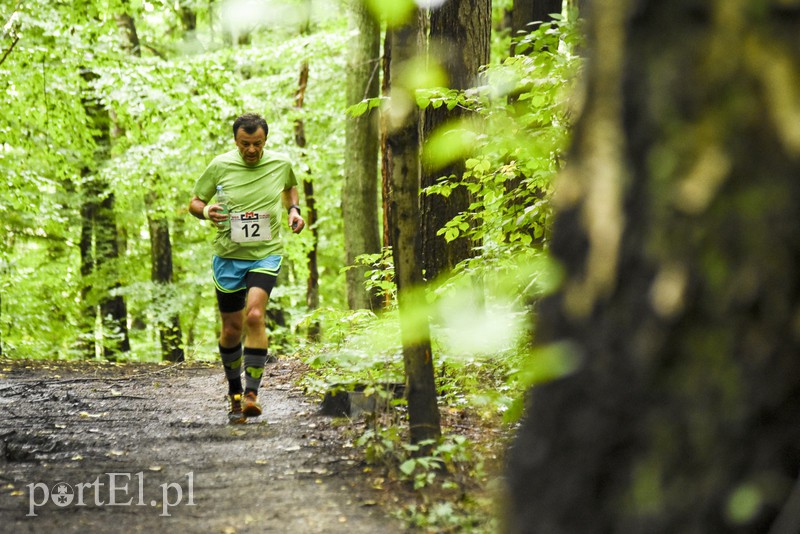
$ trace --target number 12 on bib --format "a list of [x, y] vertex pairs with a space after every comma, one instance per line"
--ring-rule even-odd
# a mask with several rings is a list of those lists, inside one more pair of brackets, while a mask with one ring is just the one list
[[243, 242], [268, 241], [272, 239], [269, 213], [263, 212], [247, 212], [243, 213], [230, 213], [231, 235], [231, 239], [235, 242], [241, 243]]

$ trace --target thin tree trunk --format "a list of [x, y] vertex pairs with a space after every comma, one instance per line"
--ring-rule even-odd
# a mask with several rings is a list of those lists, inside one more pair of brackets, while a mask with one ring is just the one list
[[187, 34], [196, 30], [197, 22], [197, 16], [196, 11], [189, 6], [185, 5], [180, 5], [178, 9], [182, 28], [185, 34]]
[[97, 356], [95, 337], [97, 310], [96, 304], [90, 300], [90, 292], [92, 288], [91, 276], [95, 269], [94, 236], [95, 214], [97, 210], [97, 204], [96, 200], [99, 193], [94, 190], [94, 180], [90, 178], [91, 171], [88, 167], [83, 169], [81, 175], [83, 190], [81, 208], [81, 234], [79, 247], [81, 260], [80, 265], [82, 284], [80, 293], [82, 310], [80, 332], [78, 342], [79, 351], [86, 358], [92, 359]]
[[[387, 141], [388, 150], [393, 163], [392, 184], [393, 193], [392, 210], [394, 222], [392, 239], [401, 326], [411, 442], [416, 443], [429, 439], [437, 439], [441, 434], [427, 314], [419, 311], [425, 296], [420, 294], [423, 283], [419, 254], [420, 248], [419, 229], [419, 114], [414, 106], [410, 106], [411, 112], [392, 125]], [[414, 95], [398, 83], [398, 66], [418, 55], [420, 51], [421, 27], [421, 14], [406, 25], [391, 31], [394, 59], [392, 63], [392, 106], [398, 105], [399, 101], [414, 102]]]
[[108, 284], [108, 294], [101, 299], [100, 304], [102, 331], [102, 352], [104, 357], [109, 360], [115, 360], [117, 353], [130, 351], [130, 345], [127, 322], [127, 308], [124, 298], [120, 295], [113, 295], [109, 294], [121, 287], [115, 266], [120, 256], [115, 208], [115, 198], [113, 192], [108, 192], [101, 202], [95, 216], [95, 270], [104, 279], [114, 280]]
[[[303, 185], [306, 204], [306, 215], [305, 220], [312, 234], [312, 246], [307, 255], [309, 274], [307, 282], [307, 298], [306, 296], [307, 309], [310, 311], [316, 310], [319, 306], [319, 272], [317, 255], [319, 238], [318, 234], [318, 230], [315, 225], [318, 217], [315, 202], [313, 182], [309, 180], [304, 180]], [[315, 321], [309, 325], [308, 334], [309, 340], [318, 341], [321, 333], [319, 321]]]
[[[377, 254], [380, 250], [380, 240], [378, 228], [378, 121], [377, 113], [374, 109], [356, 117], [346, 117], [346, 130], [345, 176], [342, 191], [342, 210], [344, 233], [346, 274], [348, 306], [352, 309], [377, 309], [381, 303], [380, 295], [366, 289], [364, 282], [368, 266], [355, 264], [356, 257], [365, 254]], [[376, 98], [379, 93], [380, 26], [363, 2], [355, 1], [350, 4], [350, 31], [354, 32], [349, 45], [349, 56], [347, 76], [347, 105], [354, 105], [367, 98]]]
[[[389, 125], [386, 114], [381, 114], [380, 129], [381, 165], [382, 202], [383, 212], [383, 248], [392, 248], [391, 229], [393, 225], [390, 200], [393, 196], [391, 190], [391, 178], [393, 170], [391, 155], [388, 145]], [[389, 97], [391, 84], [391, 64], [392, 56], [391, 31], [386, 31], [384, 40], [382, 68], [383, 75], [381, 89], [382, 96]]]
[[[393, 247], [392, 234], [392, 229], [394, 225], [391, 200], [393, 196], [392, 186], [393, 163], [388, 144], [389, 132], [389, 121], [386, 114], [382, 112], [380, 122], [381, 179], [383, 223], [383, 251], [391, 251]], [[390, 94], [391, 84], [391, 72], [392, 50], [391, 36], [392, 32], [386, 30], [384, 39], [382, 69], [383, 75], [381, 89], [382, 96], [388, 98]], [[392, 305], [393, 291], [386, 289], [382, 296], [382, 307], [389, 310]], [[394, 282], [394, 276], [392, 272], [387, 272], [383, 275], [386, 282]]]
[[[304, 177], [303, 184], [304, 197], [306, 202], [305, 211], [305, 222], [312, 236], [312, 245], [307, 256], [309, 274], [307, 282], [306, 302], [308, 311], [316, 310], [319, 306], [319, 274], [317, 257], [318, 249], [318, 230], [316, 226], [317, 216], [313, 183], [310, 179]], [[295, 109], [299, 110], [303, 109], [304, 98], [309, 76], [309, 67], [308, 62], [304, 61], [301, 66], [297, 91], [295, 95]], [[302, 149], [306, 147], [306, 137], [303, 119], [296, 119], [294, 125], [294, 137], [296, 145]], [[318, 341], [321, 333], [319, 321], [313, 321], [308, 328], [307, 335], [309, 340]], [[301, 154], [305, 158], [305, 150]]]
[[[148, 210], [148, 221], [151, 249], [151, 279], [161, 297], [172, 298], [167, 289], [171, 287], [173, 282], [173, 273], [172, 250], [168, 220], [163, 215], [159, 216], [155, 205], [156, 197], [155, 193], [151, 192], [146, 195], [146, 203]], [[176, 312], [169, 315], [168, 319], [158, 321], [157, 325], [163, 360], [173, 362], [184, 361], [184, 353], [179, 314]]]

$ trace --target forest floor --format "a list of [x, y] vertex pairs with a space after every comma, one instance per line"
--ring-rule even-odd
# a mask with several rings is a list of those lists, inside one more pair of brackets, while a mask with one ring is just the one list
[[194, 361], [171, 367], [153, 364], [105, 364], [81, 362], [41, 362], [0, 360], [0, 532], [162, 532], [168, 530], [181, 532], [388, 533], [404, 531], [402, 523], [388, 514], [390, 494], [372, 479], [338, 420], [317, 415], [317, 401], [307, 397], [295, 386], [303, 365], [287, 359], [268, 365], [260, 398], [265, 414], [242, 425], [228, 425], [223, 397], [227, 387], [219, 367]]

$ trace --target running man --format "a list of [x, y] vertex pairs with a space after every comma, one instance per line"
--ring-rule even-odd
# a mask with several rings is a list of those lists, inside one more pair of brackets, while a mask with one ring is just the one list
[[[237, 118], [232, 125], [236, 148], [213, 159], [195, 185], [188, 211], [197, 218], [210, 220], [216, 227], [217, 232], [213, 247], [213, 275], [222, 326], [219, 342], [219, 351], [228, 383], [229, 423], [244, 423], [248, 417], [258, 417], [263, 412], [258, 400], [258, 391], [268, 354], [269, 340], [265, 324], [266, 306], [281, 267], [283, 252], [280, 231], [283, 207], [288, 213], [288, 228], [296, 234], [302, 231], [305, 224], [298, 206], [297, 181], [288, 158], [281, 154], [264, 149], [269, 129], [267, 123], [260, 115], [248, 113]], [[208, 203], [217, 193], [219, 185], [227, 198], [226, 205]], [[242, 382], [242, 365], [245, 373], [244, 389]]]

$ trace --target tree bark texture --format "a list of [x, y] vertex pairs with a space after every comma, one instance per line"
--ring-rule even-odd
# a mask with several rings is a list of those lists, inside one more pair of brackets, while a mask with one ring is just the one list
[[[305, 222], [312, 236], [312, 245], [307, 255], [309, 273], [307, 282], [306, 303], [309, 311], [316, 310], [319, 306], [319, 273], [317, 256], [319, 239], [316, 223], [318, 217], [315, 202], [313, 182], [309, 178], [304, 178], [303, 183], [304, 198], [306, 203]], [[309, 76], [309, 63], [305, 60], [301, 66], [294, 106], [298, 110], [302, 110]], [[302, 149], [306, 147], [306, 138], [303, 118], [299, 118], [294, 121], [294, 137], [296, 145]], [[320, 321], [315, 321], [309, 325], [307, 334], [310, 341], [318, 341], [321, 334]], [[305, 157], [304, 150], [301, 155]]]
[[[393, 196], [392, 185], [393, 166], [392, 155], [388, 143], [390, 128], [390, 121], [386, 113], [381, 113], [380, 120], [381, 181], [381, 198], [383, 221], [382, 247], [386, 251], [391, 251], [393, 247], [392, 237], [394, 224], [394, 219], [392, 213], [392, 201]], [[392, 31], [386, 31], [384, 38], [382, 64], [382, 70], [381, 93], [383, 97], [389, 98], [391, 89]], [[382, 296], [382, 305], [384, 309], [388, 309], [392, 306], [393, 294], [392, 290], [385, 290]], [[388, 281], [394, 281], [394, 273], [386, 271], [383, 278]]]
[[[428, 439], [436, 439], [441, 435], [440, 418], [437, 404], [428, 319], [426, 313], [420, 313], [419, 301], [425, 298], [419, 293], [423, 280], [419, 259], [420, 241], [418, 230], [419, 226], [419, 114], [414, 106], [403, 119], [394, 124], [387, 138], [387, 143], [392, 161], [392, 212], [394, 220], [392, 241], [402, 338], [411, 442], [416, 443]], [[402, 69], [403, 63], [412, 59], [420, 52], [420, 42], [421, 14], [408, 24], [396, 29], [391, 29], [394, 59], [391, 64], [392, 80], [397, 80], [396, 72]], [[393, 84], [391, 100], [404, 99], [413, 101], [413, 96], [407, 89]]]
[[[535, 31], [544, 22], [552, 21], [551, 14], [562, 12], [562, 0], [515, 0], [512, 15], [512, 40], [510, 52], [512, 56], [516, 54], [517, 48], [517, 40], [525, 34]], [[531, 201], [519, 196], [519, 192], [527, 177], [521, 174], [505, 183], [505, 189], [510, 199], [509, 203], [516, 206], [521, 217], [527, 204]], [[508, 110], [516, 116], [523, 115], [529, 110], [530, 103], [525, 101], [519, 102], [519, 93], [513, 93], [508, 96]], [[537, 237], [535, 228], [531, 228], [529, 232], [535, 246], [542, 247], [545, 239], [544, 231]], [[536, 199], [543, 199], [546, 192], [537, 187], [533, 194]], [[528, 48], [525, 53], [529, 54], [534, 53], [532, 48]], [[524, 196], [530, 198], [529, 194]]]
[[[151, 250], [151, 280], [155, 286], [164, 289], [169, 288], [173, 282], [173, 273], [172, 250], [169, 225], [169, 221], [163, 216], [159, 216], [155, 209], [156, 194], [151, 192], [147, 196], [148, 216]], [[184, 353], [182, 341], [182, 333], [179, 314], [171, 313], [166, 319], [158, 322], [158, 328], [163, 360], [174, 362], [184, 361]]]
[[187, 33], [195, 31], [197, 26], [197, 14], [195, 10], [190, 7], [186, 5], [179, 5], [177, 9], [180, 18], [183, 31]]
[[[391, 154], [388, 148], [388, 139], [390, 127], [388, 116], [382, 112], [380, 121], [381, 173], [382, 201], [383, 213], [383, 248], [392, 247], [391, 230], [393, 226], [390, 201], [392, 197], [391, 186], [391, 179], [393, 168]], [[386, 31], [384, 39], [382, 65], [382, 73], [381, 92], [384, 97], [389, 98], [391, 86], [391, 70], [392, 52], [391, 31]]]
[[[561, 13], [562, 9], [562, 0], [514, 0], [512, 15], [512, 38], [517, 38], [519, 35], [533, 31], [539, 26], [539, 23], [552, 20], [551, 14], [556, 13]], [[512, 55], [513, 53], [513, 44], [512, 46]]]
[[[375, 109], [359, 116], [346, 118], [346, 146], [344, 183], [342, 189], [342, 208], [345, 248], [345, 265], [354, 266], [357, 255], [374, 254], [380, 252], [380, 241], [378, 224], [378, 118]], [[380, 26], [361, 1], [353, 1], [350, 8], [350, 30], [354, 33], [349, 44], [349, 56], [347, 76], [347, 105], [354, 105], [365, 99], [379, 97], [380, 51]], [[364, 284], [367, 265], [348, 268], [346, 275], [347, 299], [350, 309], [377, 309], [380, 305], [380, 295], [367, 291]]]
[[130, 343], [127, 324], [127, 308], [124, 298], [120, 295], [111, 294], [122, 286], [116, 271], [115, 262], [120, 258], [120, 249], [118, 239], [119, 232], [116, 221], [115, 202], [114, 193], [107, 191], [96, 212], [94, 221], [95, 245], [95, 271], [107, 286], [106, 293], [100, 301], [100, 307], [102, 330], [102, 352], [104, 357], [109, 360], [115, 359], [118, 352], [130, 352]]
[[[489, 63], [491, 23], [491, 2], [487, 0], [450, 0], [430, 13], [430, 36], [429, 55], [431, 59], [440, 61], [449, 75], [449, 88], [463, 90], [476, 85], [480, 67]], [[436, 233], [449, 221], [469, 208], [470, 198], [466, 187], [456, 187], [448, 198], [441, 195], [423, 195], [421, 199], [423, 244], [422, 259], [426, 279], [431, 280], [450, 271], [457, 264], [471, 255], [471, 244], [468, 238], [460, 237], [448, 243]], [[424, 139], [428, 138], [439, 127], [462, 116], [464, 112], [459, 107], [449, 110], [444, 106], [437, 109], [430, 107], [424, 111]], [[433, 185], [442, 177], [460, 180], [465, 170], [464, 161], [457, 161], [443, 168], [433, 168], [424, 164], [422, 171], [422, 188]]]
[[[87, 94], [82, 100], [87, 118], [94, 127], [95, 152], [93, 159], [82, 171], [82, 183], [83, 203], [81, 209], [82, 219], [81, 238], [81, 272], [85, 282], [81, 292], [86, 312], [83, 339], [87, 357], [95, 357], [94, 337], [96, 310], [88, 292], [100, 286], [103, 296], [99, 299], [101, 320], [103, 326], [102, 353], [105, 358], [114, 359], [117, 353], [130, 351], [127, 323], [127, 309], [123, 296], [111, 296], [112, 292], [121, 286], [115, 275], [114, 263], [119, 257], [118, 232], [114, 207], [114, 195], [110, 188], [95, 171], [109, 156], [111, 129], [109, 114], [88, 87]], [[87, 70], [81, 73], [87, 83], [97, 76], [92, 72]]]
[[81, 215], [80, 257], [82, 285], [81, 290], [81, 303], [82, 307], [80, 333], [78, 344], [79, 350], [85, 358], [96, 358], [95, 327], [97, 315], [96, 305], [89, 296], [92, 288], [91, 279], [95, 264], [94, 245], [94, 222], [97, 203], [98, 192], [94, 190], [94, 181], [88, 178], [92, 172], [88, 166], [82, 169], [81, 177], [83, 193], [80, 209]]
[[592, 4], [585, 105], [577, 123], [570, 159], [560, 185], [552, 251], [566, 271], [562, 289], [541, 303], [536, 339], [582, 360], [578, 371], [530, 391], [528, 410], [509, 455], [510, 506], [506, 531], [514, 533], [800, 533], [797, 499], [800, 464], [800, 196], [800, 8], [792, 3], [683, 0], [679, 2], [595, 0]]

